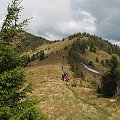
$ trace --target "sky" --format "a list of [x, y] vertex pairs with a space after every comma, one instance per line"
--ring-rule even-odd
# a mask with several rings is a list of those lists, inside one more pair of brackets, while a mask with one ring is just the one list
[[[24, 8], [22, 12], [21, 13], [21, 19], [34, 17], [30, 20], [30, 22], [28, 26], [28, 32], [29, 32], [36, 35], [42, 36], [50, 40], [54, 40], [61, 39], [75, 33], [80, 32], [87, 32], [91, 34], [95, 34], [105, 39], [107, 39], [113, 42], [113, 43], [120, 44], [120, 16], [120, 0], [23, 0], [22, 4], [21, 4]], [[9, 2], [10, 4], [11, 0], [1, 0], [0, 3], [0, 27], [6, 13], [6, 9]]]

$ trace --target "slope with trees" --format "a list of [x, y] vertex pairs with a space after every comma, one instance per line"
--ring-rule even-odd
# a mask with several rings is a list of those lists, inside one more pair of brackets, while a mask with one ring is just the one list
[[20, 43], [17, 45], [16, 50], [16, 51], [20, 53], [29, 52], [30, 50], [34, 51], [36, 48], [41, 46], [45, 44], [49, 44], [53, 42], [45, 39], [45, 38], [33, 35], [29, 33], [25, 32], [25, 33], [21, 40], [20, 39]]

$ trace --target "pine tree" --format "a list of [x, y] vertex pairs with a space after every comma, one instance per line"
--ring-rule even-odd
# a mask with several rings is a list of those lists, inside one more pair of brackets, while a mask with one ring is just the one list
[[104, 96], [109, 97], [116, 96], [114, 95], [119, 95], [120, 94], [119, 91], [120, 87], [119, 89], [120, 74], [120, 70], [119, 63], [116, 57], [114, 56], [113, 55], [110, 61], [111, 63], [111, 67], [109, 71], [102, 76], [101, 87], [101, 91]]
[[20, 7], [18, 7], [20, 3], [19, 0], [13, 0], [11, 4], [11, 5], [8, 6], [7, 10], [7, 14], [1, 29], [0, 37], [2, 42], [0, 45], [0, 120], [28, 120], [41, 119], [44, 117], [38, 113], [38, 112], [34, 107], [35, 102], [36, 104], [36, 100], [32, 101], [33, 100], [26, 100], [26, 96], [29, 91], [30, 93], [32, 89], [31, 87], [31, 83], [28, 83], [21, 68], [25, 66], [26, 66], [26, 60], [20, 57], [15, 51], [14, 47], [12, 46], [11, 45], [12, 41], [17, 39], [23, 30], [24, 27], [27, 23], [27, 19], [22, 22], [18, 24], [19, 16], [19, 12], [20, 12], [22, 8]]
[[101, 65], [104, 66], [105, 65], [104, 60], [101, 60]]
[[39, 61], [40, 59], [40, 61], [45, 59], [46, 58], [45, 55], [44, 50], [40, 52]]
[[96, 62], [99, 63], [99, 60], [97, 56], [96, 58]]

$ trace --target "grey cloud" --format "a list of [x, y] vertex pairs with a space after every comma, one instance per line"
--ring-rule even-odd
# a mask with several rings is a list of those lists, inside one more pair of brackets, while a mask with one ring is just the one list
[[[70, 0], [23, 0], [22, 6], [23, 4], [24, 9], [21, 14], [22, 16], [20, 17], [24, 18], [28, 18], [33, 17], [33, 18], [30, 22], [29, 27], [28, 25], [29, 32], [34, 33], [32, 34], [37, 34], [50, 39], [59, 39], [67, 36], [74, 33], [79, 32], [88, 32], [92, 34], [96, 34], [103, 37], [103, 38], [120, 40], [120, 27], [119, 23], [120, 19], [119, 13], [120, 9], [120, 0]], [[6, 5], [11, 1], [9, 0], [1, 0], [0, 6], [2, 11], [4, 10], [2, 9], [6, 9]], [[4, 13], [3, 11], [0, 15], [0, 22], [3, 17]]]
[[[95, 29], [94, 20], [92, 15], [90, 14], [85, 14], [85, 12], [80, 9], [78, 10], [73, 9], [72, 6], [71, 0], [62, 0], [58, 1], [54, 0], [48, 1], [50, 0], [39, 0], [39, 3], [38, 0], [34, 0], [35, 7], [31, 8], [31, 6], [33, 3], [33, 1], [31, 1], [29, 0], [29, 4], [31, 4], [28, 7], [28, 0], [27, 0], [25, 1], [24, 1], [23, 5], [25, 9], [23, 12], [23, 16], [27, 15], [27, 17], [33, 17], [33, 21], [32, 19], [31, 22], [29, 26], [30, 32], [41, 35], [45, 37], [50, 39], [54, 38], [59, 39], [67, 36], [76, 32], [78, 32], [82, 31], [82, 32], [86, 31], [92, 33], [94, 33]], [[88, 22], [88, 21], [92, 21], [93, 22]], [[52, 37], [49, 37], [50, 36]]]
[[[22, 6], [23, 4], [24, 9], [21, 14], [21, 19], [25, 18], [29, 18], [33, 17], [33, 18], [30, 22], [29, 27], [28, 25], [29, 32], [34, 33], [32, 34], [37, 34], [52, 40], [53, 39], [60, 39], [67, 36], [77, 32], [82, 32], [86, 31], [92, 33], [96, 32], [95, 31], [95, 21], [93, 16], [89, 13], [83, 10], [79, 9], [74, 9], [71, 0], [33, 0], [23, 0]], [[3, 0], [2, 0], [2, 4], [3, 2]]]
[[95, 24], [96, 22], [96, 30], [95, 34], [96, 34], [108, 39], [113, 39], [120, 40], [120, 23], [119, 25], [120, 18], [119, 14], [120, 8], [120, 1], [118, 0], [113, 0], [115, 1], [111, 0], [77, 0], [75, 4], [73, 1], [74, 6], [77, 6], [73, 8], [78, 9], [80, 7], [86, 11], [90, 12], [96, 19]]

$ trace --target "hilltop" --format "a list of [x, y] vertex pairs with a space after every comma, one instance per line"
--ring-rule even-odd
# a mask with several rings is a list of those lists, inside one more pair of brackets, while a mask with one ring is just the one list
[[36, 48], [45, 44], [52, 43], [52, 41], [50, 41], [42, 37], [31, 34], [32, 33], [25, 32], [23, 37], [21, 38], [17, 44], [17, 46], [16, 50], [20, 53], [31, 51], [34, 51]]
[[[24, 68], [27, 73], [27, 79], [30, 79], [34, 85], [33, 92], [29, 97], [33, 97], [37, 98], [40, 102], [37, 107], [44, 113], [50, 117], [56, 120], [83, 120], [83, 119], [87, 120], [91, 119], [92, 120], [99, 120], [104, 119], [102, 120], [112, 119], [119, 120], [120, 116], [119, 115], [120, 111], [119, 105], [119, 101], [115, 101], [108, 98], [100, 98], [96, 91], [97, 88], [100, 83], [101, 77], [103, 73], [109, 69], [106, 65], [106, 61], [110, 59], [113, 54], [119, 59], [119, 52], [120, 48], [118, 46], [114, 45], [107, 41], [102, 40], [102, 38], [93, 35], [77, 33], [62, 40], [51, 43], [48, 43], [38, 47], [32, 51], [26, 52], [26, 54], [30, 56], [37, 55], [36, 59], [31, 62], [28, 67]], [[70, 73], [71, 79], [68, 85], [66, 82], [61, 80], [62, 65], [66, 71]], [[46, 59], [40, 61], [40, 57], [39, 55], [40, 51], [44, 51], [45, 56], [47, 56]], [[89, 68], [99, 72], [100, 74], [95, 73], [87, 69], [86, 70], [85, 65]], [[72, 63], [77, 63], [78, 67], [73, 67]], [[84, 46], [84, 48], [80, 46]]]

